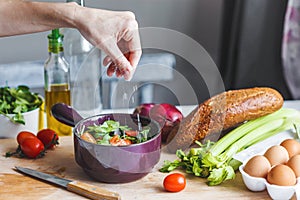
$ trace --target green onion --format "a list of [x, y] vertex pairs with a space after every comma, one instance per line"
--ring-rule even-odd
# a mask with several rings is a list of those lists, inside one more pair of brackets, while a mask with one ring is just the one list
[[168, 172], [180, 167], [184, 168], [187, 173], [193, 173], [195, 176], [206, 177], [208, 181], [208, 185], [217, 185], [229, 179], [234, 179], [235, 175], [234, 170], [236, 170], [241, 163], [233, 159], [233, 156], [237, 153], [265, 139], [285, 130], [296, 129], [298, 124], [300, 124], [300, 112], [294, 109], [283, 108], [273, 113], [247, 122], [234, 129], [212, 145], [209, 141], [205, 144], [200, 144], [200, 148], [191, 148], [187, 154], [180, 150], [177, 151], [177, 157], [180, 159], [173, 162], [165, 162], [164, 166], [159, 170], [162, 172]]

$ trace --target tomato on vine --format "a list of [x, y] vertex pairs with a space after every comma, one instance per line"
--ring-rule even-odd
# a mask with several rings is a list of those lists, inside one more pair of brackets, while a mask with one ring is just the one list
[[30, 138], [36, 138], [36, 134], [35, 136], [32, 132], [26, 131], [22, 131], [18, 133], [17, 137], [17, 141], [19, 145], [22, 144], [25, 139]]
[[58, 143], [58, 139], [59, 139], [58, 135], [54, 130], [50, 129], [44, 129], [40, 130], [37, 134], [37, 137], [44, 145], [46, 149], [53, 149]]
[[36, 137], [37, 138], [28, 138], [24, 139], [24, 141], [20, 144], [20, 148], [22, 152], [26, 157], [31, 158], [36, 158], [40, 156], [43, 156], [45, 147], [44, 148], [44, 144]]
[[16, 139], [18, 143], [18, 148], [13, 152], [8, 152], [6, 153], [6, 157], [14, 156], [15, 155], [19, 157], [38, 158], [44, 156], [46, 149], [53, 148], [54, 148], [54, 146], [58, 144], [58, 135], [53, 130], [49, 129], [42, 129], [35, 135], [34, 133], [27, 131], [22, 131], [18, 134]]

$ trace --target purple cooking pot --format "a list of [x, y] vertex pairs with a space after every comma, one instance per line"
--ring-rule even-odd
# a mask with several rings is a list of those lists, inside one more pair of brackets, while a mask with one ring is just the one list
[[157, 122], [148, 118], [140, 117], [141, 126], [150, 126], [150, 134], [152, 138], [142, 143], [125, 146], [117, 146], [94, 144], [86, 141], [80, 138], [80, 134], [86, 129], [86, 127], [94, 124], [99, 125], [108, 120], [113, 120], [118, 121], [122, 124], [130, 127], [134, 130], [138, 130], [138, 123], [135, 115], [122, 113], [101, 114], [84, 119], [73, 109], [69, 106], [61, 103], [54, 105], [51, 110], [54, 117], [59, 121], [70, 126], [74, 127], [73, 131], [75, 158], [77, 163], [89, 176], [98, 181], [110, 183], [122, 183], [134, 181], [143, 177], [149, 173], [158, 162], [160, 158], [161, 148], [161, 129]]

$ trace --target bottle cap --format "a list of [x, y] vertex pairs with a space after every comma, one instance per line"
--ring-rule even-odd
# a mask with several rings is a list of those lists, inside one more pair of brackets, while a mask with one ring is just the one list
[[64, 35], [60, 34], [59, 29], [56, 29], [52, 30], [51, 34], [48, 35], [48, 50], [49, 52], [58, 53], [63, 51], [63, 36]]

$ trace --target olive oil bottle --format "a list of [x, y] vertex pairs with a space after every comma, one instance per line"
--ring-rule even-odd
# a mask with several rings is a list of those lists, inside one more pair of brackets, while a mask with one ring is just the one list
[[65, 61], [64, 57], [63, 40], [63, 35], [59, 33], [59, 29], [54, 29], [48, 36], [49, 43], [48, 48], [49, 56], [45, 63], [44, 68], [45, 92], [45, 103], [46, 111], [47, 127], [56, 131], [58, 135], [62, 136], [67, 135], [71, 135], [72, 131], [71, 127], [65, 125], [54, 118], [51, 113], [51, 108], [54, 104], [59, 103], [64, 103], [70, 105], [71, 100], [70, 91], [70, 75], [69, 64]]

